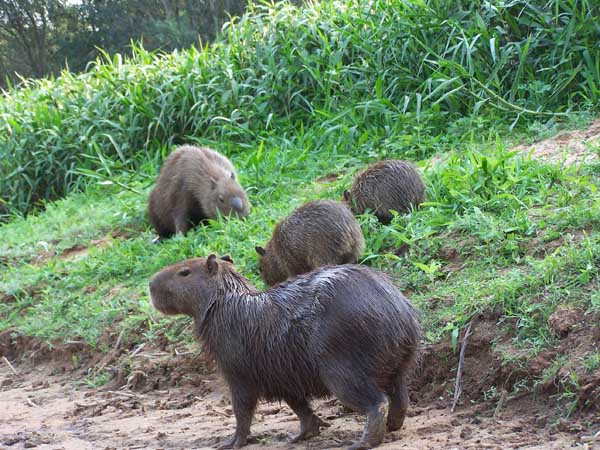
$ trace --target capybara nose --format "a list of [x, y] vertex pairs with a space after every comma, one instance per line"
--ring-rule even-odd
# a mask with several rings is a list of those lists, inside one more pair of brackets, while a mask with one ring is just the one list
[[236, 210], [241, 212], [243, 209], [243, 203], [241, 199], [242, 198], [235, 196], [237, 197], [231, 197], [229, 201], [231, 207]]

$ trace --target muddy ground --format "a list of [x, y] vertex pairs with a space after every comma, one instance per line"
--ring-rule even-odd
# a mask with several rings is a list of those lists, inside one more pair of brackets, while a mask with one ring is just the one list
[[[204, 361], [202, 354], [184, 355], [152, 349], [138, 352], [130, 361], [141, 361], [123, 376], [119, 372], [108, 384], [94, 388], [81, 384], [92, 368], [103, 362], [91, 359], [75, 368], [68, 351], [57, 352], [61, 360], [37, 360], [36, 351], [22, 354], [9, 363], [0, 357], [0, 449], [36, 448], [41, 449], [211, 449], [231, 435], [235, 425], [226, 388], [210, 362]], [[403, 430], [387, 434], [382, 449], [587, 449], [600, 448], [600, 417], [591, 411], [578, 413], [569, 419], [561, 419], [555, 403], [542, 394], [537, 402], [528, 394], [523, 396], [471, 399], [476, 383], [472, 377], [465, 377], [464, 397], [455, 411], [451, 412], [450, 382], [435, 382], [437, 370], [420, 372], [421, 380], [413, 381], [412, 404]], [[291, 445], [286, 442], [299, 428], [299, 421], [284, 403], [261, 403], [255, 416], [249, 449], [326, 449], [345, 448], [361, 435], [364, 418], [343, 408], [334, 398], [315, 402], [316, 412], [331, 425], [318, 436], [302, 444]], [[465, 368], [470, 373], [475, 362], [468, 359]], [[476, 377], [486, 377], [482, 371]]]

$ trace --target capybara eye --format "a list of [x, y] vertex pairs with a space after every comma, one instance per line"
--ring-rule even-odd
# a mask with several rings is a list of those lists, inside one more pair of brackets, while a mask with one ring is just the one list
[[184, 277], [188, 276], [191, 272], [190, 271], [188, 268], [184, 268], [178, 272], [178, 275]]

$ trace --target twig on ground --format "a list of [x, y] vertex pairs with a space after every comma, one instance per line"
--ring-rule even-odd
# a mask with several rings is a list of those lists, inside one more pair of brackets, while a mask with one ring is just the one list
[[121, 344], [121, 343], [124, 333], [124, 331], [126, 330], [122, 329], [119, 334], [116, 342], [114, 348], [116, 350], [118, 350]]
[[120, 391], [109, 390], [111, 391], [107, 391], [108, 393], [116, 395], [120, 395], [132, 398], [137, 398], [138, 396], [138, 395]]
[[32, 406], [37, 408], [41, 408], [41, 406], [40, 406], [35, 403], [29, 398], [27, 398], [27, 400], [28, 404]]
[[130, 356], [131, 357], [135, 356], [138, 353], [142, 350], [145, 345], [145, 343], [142, 343], [134, 350]]
[[467, 340], [471, 334], [471, 328], [472, 322], [469, 322], [462, 340], [461, 345], [459, 356], [459, 359], [455, 384], [454, 396], [452, 405], [451, 412], [454, 412], [456, 406], [462, 392], [462, 374], [464, 359], [464, 355], [467, 344]]
[[15, 369], [8, 359], [4, 356], [2, 357], [5, 362], [11, 370], [12, 371], [14, 375], [18, 375], [17, 371]]
[[494, 410], [493, 417], [494, 419], [498, 419], [500, 415], [501, 410], [505, 403], [508, 398], [508, 393], [506, 390], [502, 390], [501, 396], [500, 397]]
[[587, 436], [585, 435], [580, 437], [583, 442], [596, 442], [596, 441], [600, 442], [600, 431], [599, 431], [595, 433], [595, 434]]

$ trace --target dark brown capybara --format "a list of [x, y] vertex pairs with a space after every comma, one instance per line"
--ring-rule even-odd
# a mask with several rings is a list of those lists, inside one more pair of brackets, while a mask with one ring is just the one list
[[372, 211], [384, 225], [391, 222], [393, 216], [390, 209], [400, 213], [405, 213], [416, 207], [425, 200], [425, 184], [414, 166], [408, 162], [400, 160], [384, 160], [371, 165], [357, 175], [350, 190], [344, 191], [343, 200], [358, 214], [362, 214], [368, 209]]
[[329, 200], [316, 200], [305, 204], [294, 210], [291, 214], [276, 225], [271, 238], [264, 248], [259, 246], [254, 247], [259, 256], [259, 268], [262, 278], [267, 284], [272, 285], [292, 277], [326, 265], [357, 263], [364, 249], [364, 240], [360, 226], [347, 206], [340, 202]]
[[185, 145], [177, 148], [164, 162], [159, 173], [156, 184], [149, 196], [148, 213], [150, 221], [160, 238], [166, 238], [178, 233], [186, 234], [189, 229], [206, 219], [216, 219], [219, 213], [224, 216], [233, 215], [244, 217], [248, 216], [249, 206], [247, 195], [237, 180], [237, 175], [232, 164], [225, 156], [208, 148]]
[[300, 418], [300, 432], [291, 442], [297, 442], [315, 436], [325, 424], [312, 410], [309, 402], [311, 398], [334, 395], [345, 405], [367, 416], [366, 426], [359, 442], [351, 446], [352, 450], [373, 448], [382, 442], [386, 428], [391, 431], [401, 428], [408, 406], [407, 379], [416, 359], [421, 334], [418, 316], [412, 305], [383, 273], [358, 265], [326, 266], [260, 293], [234, 269], [230, 258], [211, 255], [207, 258], [190, 259], [166, 268], [154, 275], [149, 285], [153, 305], [164, 314], [186, 314], [194, 319], [194, 329], [204, 348], [216, 361], [230, 388], [232, 405], [236, 420], [235, 435], [217, 449], [237, 448], [246, 445], [255, 408], [259, 399], [285, 401]]

